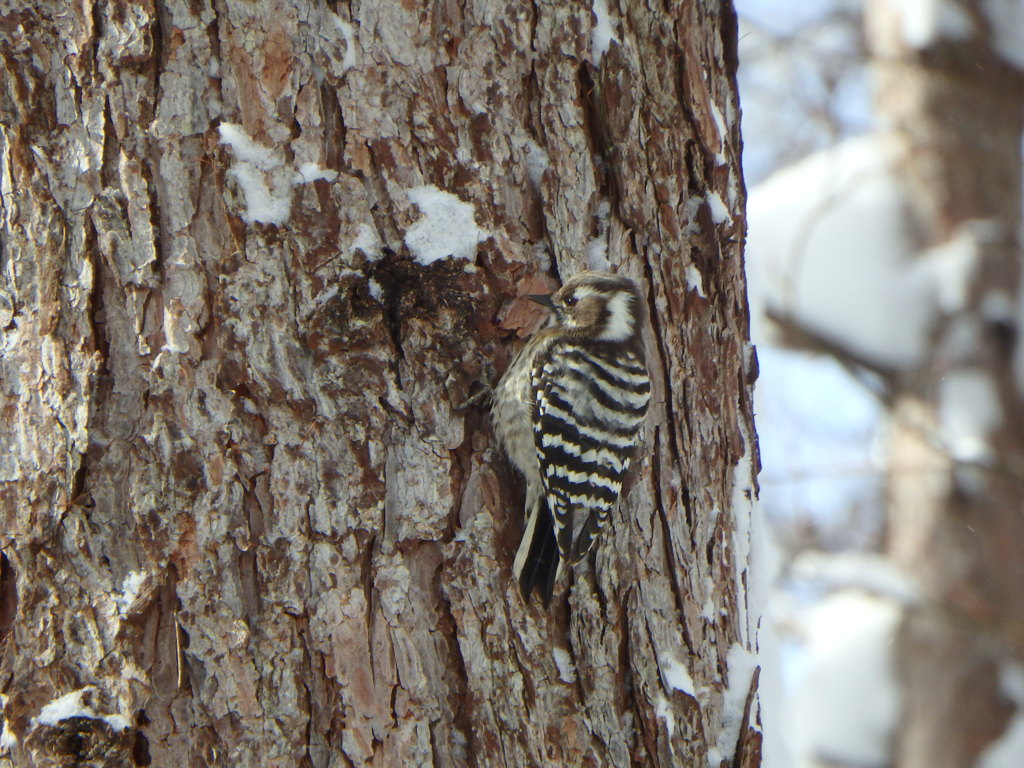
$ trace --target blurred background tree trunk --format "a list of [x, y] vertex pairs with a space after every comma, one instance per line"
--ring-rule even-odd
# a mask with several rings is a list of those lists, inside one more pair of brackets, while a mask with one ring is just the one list
[[[0, 377], [0, 421], [2, 765], [312, 766], [759, 765], [757, 678], [751, 656], [757, 619], [749, 561], [757, 458], [750, 397], [756, 366], [749, 343], [742, 254], [745, 194], [740, 174], [735, 21], [731, 3], [677, 2], [665, 8], [598, 3], [316, 3], [282, 0], [272, 3], [38, 3], [0, 13]], [[519, 481], [493, 448], [485, 406], [454, 409], [507, 364], [518, 343], [540, 320], [522, 299], [587, 266], [616, 269], [640, 281], [652, 315], [647, 345], [656, 392], [636, 477], [611, 531], [548, 612], [522, 602], [508, 571], [522, 526]]]
[[[981, 2], [951, 4], [937, 13], [934, 30], [914, 28], [912, 16], [886, 0], [867, 3], [867, 27], [878, 84], [879, 112], [904, 141], [900, 177], [906, 187], [907, 210], [921, 253], [939, 254], [954, 271], [960, 263], [973, 265], [962, 281], [964, 295], [948, 302], [931, 334], [929, 348], [919, 365], [900, 374], [894, 388], [888, 548], [895, 560], [918, 578], [921, 599], [906, 611], [895, 658], [904, 711], [896, 736], [894, 763], [902, 768], [959, 768], [975, 764], [982, 751], [1005, 730], [1014, 707], [1000, 675], [1024, 661], [1024, 470], [1024, 406], [1019, 358], [1015, 360], [1020, 300], [1021, 140], [1024, 129], [1024, 74], [998, 51], [1003, 34]], [[988, 433], [987, 445], [975, 439]]]

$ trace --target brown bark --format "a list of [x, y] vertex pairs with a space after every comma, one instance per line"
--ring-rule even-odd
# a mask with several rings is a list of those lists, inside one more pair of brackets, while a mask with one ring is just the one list
[[[877, 55], [881, 111], [905, 139], [907, 150], [901, 176], [907, 185], [910, 213], [924, 247], [940, 246], [982, 221], [985, 227], [964, 308], [943, 318], [934, 331], [932, 348], [920, 368], [904, 372], [896, 383], [894, 450], [898, 464], [915, 469], [893, 475], [889, 550], [921, 581], [922, 601], [908, 610], [897, 651], [904, 711], [897, 733], [894, 764], [904, 768], [958, 768], [974, 764], [981, 753], [1005, 728], [1013, 708], [999, 688], [999, 669], [1007, 662], [1024, 660], [1024, 559], [1024, 519], [1021, 515], [1024, 481], [1024, 410], [1013, 367], [1016, 320], [999, 308], [1020, 306], [1021, 133], [1024, 126], [1024, 76], [996, 54], [981, 2], [961, 3], [974, 33], [961, 39], [939, 38], [922, 50], [908, 48], [890, 4], [869, 3], [869, 37]], [[943, 381], [964, 372], [987, 376], [1000, 417], [990, 439], [993, 454], [976, 462], [950, 452], [940, 436]], [[955, 343], [969, 331], [971, 343]]]
[[[755, 620], [746, 606], [749, 543], [735, 519], [755, 491], [750, 362], [741, 250], [744, 227], [735, 72], [736, 22], [729, 3], [622, 4], [611, 9], [618, 42], [593, 66], [591, 3], [198, 2], [39, 4], [0, 13], [0, 227], [0, 403], [0, 501], [4, 515], [0, 684], [8, 733], [0, 765], [364, 766], [705, 765], [714, 754], [758, 765], [756, 685], [727, 669], [728, 649], [752, 646]], [[613, 527], [550, 613], [520, 600], [509, 570], [522, 524], [517, 479], [494, 449], [484, 407], [455, 410], [492, 370], [500, 372], [534, 318], [519, 297], [587, 265], [587, 245], [606, 240], [608, 261], [641, 282], [653, 316], [647, 347], [656, 384], [643, 459]], [[406, 192], [433, 184], [470, 204], [483, 231], [474, 261], [416, 262], [403, 239], [422, 215]], [[39, 722], [45, 704], [82, 688], [92, 716]], [[725, 722], [728, 687], [751, 693], [741, 722]], [[674, 663], [687, 666], [696, 688], [691, 696], [672, 685]], [[272, 224], [256, 211], [258, 185], [280, 207]], [[252, 145], [224, 144], [223, 124], [235, 124]], [[332, 172], [305, 184], [294, 179], [305, 163]], [[730, 217], [712, 216], [711, 191], [725, 201]]]

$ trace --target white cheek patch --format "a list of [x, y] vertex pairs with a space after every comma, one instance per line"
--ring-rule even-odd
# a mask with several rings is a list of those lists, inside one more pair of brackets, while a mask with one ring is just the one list
[[598, 338], [603, 341], [613, 342], [624, 341], [633, 334], [635, 322], [633, 314], [630, 310], [630, 294], [623, 292], [616, 292], [608, 302], [607, 308], [609, 315], [604, 329]]

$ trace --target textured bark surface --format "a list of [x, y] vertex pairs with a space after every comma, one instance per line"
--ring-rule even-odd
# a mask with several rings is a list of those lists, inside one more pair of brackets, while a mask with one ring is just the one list
[[[996, 31], [985, 28], [985, 2], [964, 2], [976, 33], [959, 40], [939, 38], [925, 50], [908, 49], [891, 4], [876, 0], [868, 5], [868, 36], [877, 54], [881, 110], [906, 141], [904, 180], [908, 187], [909, 213], [919, 233], [921, 248], [943, 246], [973, 228], [978, 252], [962, 310], [942, 318], [925, 361], [895, 382], [894, 464], [912, 469], [895, 473], [891, 481], [890, 552], [921, 582], [921, 603], [909, 608], [896, 649], [904, 716], [896, 734], [894, 764], [904, 768], [959, 768], [975, 764], [982, 751], [1004, 731], [1014, 708], [1000, 683], [1000, 670], [1024, 662], [1024, 516], [1024, 405], [1014, 366], [1020, 298], [1021, 138], [1024, 127], [1024, 74], [997, 57], [992, 43]], [[964, 374], [991, 382], [991, 392], [978, 394], [997, 414], [990, 439], [991, 453], [976, 460], [954, 454], [942, 436], [942, 394], [945, 381]]]
[[[741, 247], [744, 225], [735, 70], [736, 25], [730, 3], [612, 4], [613, 44], [595, 67], [591, 3], [244, 2], [92, 3], [37, 3], [0, 11], [0, 318], [1, 688], [5, 728], [0, 765], [313, 766], [647, 766], [759, 764], [755, 675], [726, 659], [752, 647], [754, 621], [746, 606], [749, 506], [756, 463]], [[494, 449], [484, 406], [454, 409], [497, 372], [540, 319], [522, 298], [599, 259], [604, 246], [609, 263], [641, 282], [653, 319], [647, 340], [655, 389], [636, 478], [608, 533], [549, 611], [522, 604], [509, 573], [522, 522], [518, 480]], [[483, 237], [472, 260], [415, 261], [404, 239], [423, 214], [407, 191], [431, 184], [472, 205]], [[85, 717], [39, 717], [48, 702], [84, 687]], [[258, 212], [260, 192], [278, 206], [273, 216]]]

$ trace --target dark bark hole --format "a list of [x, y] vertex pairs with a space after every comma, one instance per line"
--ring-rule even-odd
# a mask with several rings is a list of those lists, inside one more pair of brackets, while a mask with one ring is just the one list
[[17, 611], [17, 574], [6, 555], [0, 552], [0, 643], [4, 640], [11, 630]]
[[71, 498], [73, 503], [85, 504], [82, 498], [85, 491], [85, 483], [87, 472], [86, 456], [83, 456], [80, 466], [75, 472], [73, 477]]
[[452, 313], [459, 319], [443, 323], [449, 330], [437, 334], [435, 338], [435, 350], [451, 350], [451, 357], [461, 359], [467, 342], [471, 337], [476, 315], [474, 302], [460, 282], [466, 274], [464, 266], [459, 259], [442, 259], [427, 266], [419, 264], [409, 257], [384, 248], [382, 257], [368, 274], [381, 285], [383, 293], [380, 302], [384, 308], [386, 321], [399, 356], [404, 357], [402, 343], [410, 323], [416, 320], [435, 325], [441, 313]]
[[148, 746], [148, 739], [142, 732], [137, 730], [134, 735], [132, 747], [132, 758], [134, 765], [141, 766], [147, 766], [151, 764], [151, 759]]
[[688, 191], [691, 196], [696, 196], [703, 195], [706, 189], [702, 167], [702, 160], [698, 155], [698, 151], [695, 140], [688, 140], [685, 145], [684, 154], [684, 160], [687, 170], [687, 181]]

